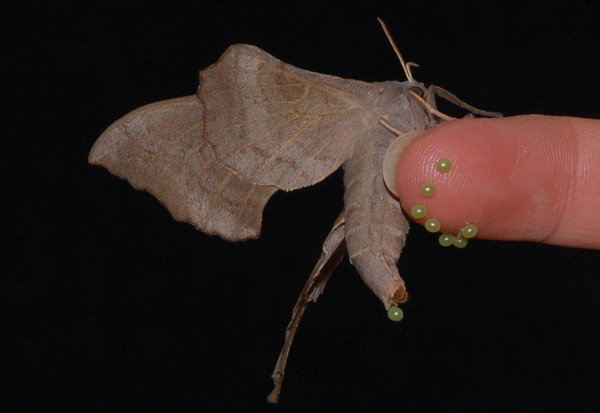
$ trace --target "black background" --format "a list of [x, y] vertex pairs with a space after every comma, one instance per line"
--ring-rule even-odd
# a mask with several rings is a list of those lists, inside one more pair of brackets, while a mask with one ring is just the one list
[[598, 118], [599, 7], [522, 3], [518, 6], [396, 1], [336, 2], [236, 2], [199, 0], [174, 4], [126, 1], [101, 3], [24, 2], [4, 12], [3, 64], [2, 202], [0, 259], [0, 374], [8, 379], [0, 389], [0, 405], [14, 410], [55, 409], [174, 411], [329, 410], [378, 410], [429, 411], [591, 409], [599, 406], [600, 252], [542, 245], [474, 240], [466, 250], [441, 249], [433, 236], [414, 224], [398, 266], [412, 294], [402, 324], [390, 323], [381, 304], [346, 261], [338, 268], [318, 303], [308, 309], [293, 348], [279, 406], [267, 406], [266, 397], [273, 386], [270, 377], [295, 300], [320, 253], [321, 244], [342, 206], [341, 173], [314, 187], [290, 193], [277, 193], [266, 207], [262, 238], [234, 245], [174, 221], [151, 195], [139, 192], [101, 168], [87, 165], [87, 152], [101, 132], [117, 118], [146, 103], [195, 93], [198, 71], [216, 61], [227, 46], [236, 43], [255, 44], [280, 59], [303, 69], [368, 81], [401, 79], [404, 75], [375, 18], [383, 17], [406, 59], [418, 62], [417, 80], [441, 85], [475, 106], [512, 115], [530, 113]]

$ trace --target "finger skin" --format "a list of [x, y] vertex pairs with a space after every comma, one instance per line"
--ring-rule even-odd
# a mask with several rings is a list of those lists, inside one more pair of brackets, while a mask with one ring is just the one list
[[[475, 223], [479, 230], [477, 237], [489, 239], [533, 241], [565, 246], [600, 249], [600, 120], [530, 115], [499, 119], [464, 119], [444, 123], [412, 142], [404, 152], [398, 166], [397, 185], [403, 207], [408, 214], [414, 205], [421, 204], [428, 208], [427, 217], [417, 221], [423, 224], [427, 218], [436, 217], [445, 232], [455, 233], [467, 223]], [[452, 168], [447, 174], [436, 171], [436, 163], [441, 157], [452, 160]], [[433, 183], [438, 190], [432, 197], [426, 198], [419, 192], [423, 183]]]

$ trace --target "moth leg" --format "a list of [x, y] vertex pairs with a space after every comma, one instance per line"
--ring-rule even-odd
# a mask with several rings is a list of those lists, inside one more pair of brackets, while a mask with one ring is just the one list
[[439, 111], [430, 103], [429, 104], [429, 99], [430, 93], [427, 93], [427, 100], [424, 99], [415, 92], [411, 90], [409, 92], [409, 96], [416, 100], [428, 113], [444, 120], [444, 121], [448, 121], [456, 119], [456, 118], [447, 115]]
[[281, 389], [288, 357], [297, 329], [307, 307], [310, 302], [316, 302], [323, 290], [333, 270], [339, 263], [346, 253], [345, 230], [345, 214], [343, 210], [336, 220], [332, 228], [323, 245], [323, 252], [308, 279], [293, 309], [291, 320], [286, 328], [285, 337], [285, 341], [272, 375], [274, 383], [274, 388], [267, 398], [268, 403], [277, 403]]
[[460, 99], [456, 96], [450, 92], [438, 86], [434, 85], [430, 85], [427, 92], [426, 97], [427, 103], [431, 105], [435, 102], [435, 97], [438, 96], [451, 103], [470, 112], [470, 113], [481, 116], [499, 118], [503, 116], [502, 113], [497, 112], [493, 112], [481, 110], [470, 105]]
[[397, 136], [400, 136], [404, 134], [405, 132], [401, 131], [403, 130], [398, 129], [393, 126], [383, 118], [380, 118], [379, 121], [380, 124], [393, 133]]

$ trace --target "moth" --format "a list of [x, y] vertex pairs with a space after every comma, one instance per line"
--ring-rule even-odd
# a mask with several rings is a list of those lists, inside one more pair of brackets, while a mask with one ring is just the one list
[[405, 242], [409, 224], [397, 198], [385, 186], [383, 172], [384, 159], [389, 147], [395, 159], [415, 136], [410, 131], [429, 129], [448, 118], [435, 109], [435, 96], [440, 96], [476, 114], [491, 116], [495, 114], [478, 110], [462, 102], [448, 92], [435, 86], [427, 88], [412, 77], [410, 63], [406, 64], [385, 27], [380, 21], [402, 64], [408, 80], [367, 83], [302, 70], [278, 60], [255, 46], [241, 44], [230, 46], [217, 62], [199, 73], [200, 82], [196, 95], [154, 103], [135, 110], [112, 124], [96, 141], [89, 156], [89, 163], [103, 166], [138, 189], [150, 192], [164, 204], [176, 220], [188, 222], [203, 232], [233, 241], [257, 238], [260, 234], [263, 208], [277, 190], [290, 191], [316, 184], [341, 166], [344, 170], [344, 208], [324, 242], [322, 253], [299, 297], [285, 333], [285, 342], [273, 373], [274, 388], [267, 401], [276, 403], [280, 392], [288, 355], [298, 325], [309, 302], [316, 301], [334, 269], [346, 253], [364, 281], [388, 309], [408, 300], [407, 290], [396, 265]]

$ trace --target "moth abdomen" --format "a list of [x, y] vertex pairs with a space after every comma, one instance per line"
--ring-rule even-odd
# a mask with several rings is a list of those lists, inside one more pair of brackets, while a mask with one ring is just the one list
[[361, 141], [355, 155], [344, 163], [345, 174], [344, 178], [346, 189], [344, 199], [346, 215], [346, 240], [349, 257], [364, 281], [388, 309], [392, 306], [407, 300], [405, 284], [398, 272], [396, 265], [406, 238], [409, 225], [398, 202], [386, 190], [382, 176], [383, 148], [391, 137], [391, 132], [382, 127], [376, 131], [367, 139]]

